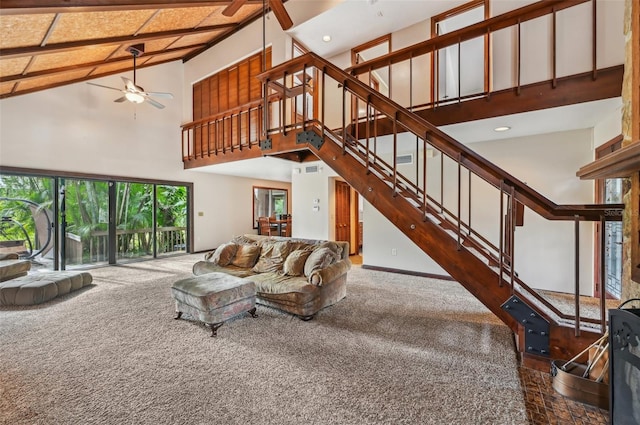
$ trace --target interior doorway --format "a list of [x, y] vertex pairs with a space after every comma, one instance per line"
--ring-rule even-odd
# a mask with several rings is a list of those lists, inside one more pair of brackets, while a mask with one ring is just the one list
[[360, 229], [359, 222], [358, 193], [345, 182], [341, 180], [335, 180], [335, 240], [344, 241], [348, 241], [350, 249], [349, 255], [354, 255], [358, 254], [360, 249], [359, 234]]

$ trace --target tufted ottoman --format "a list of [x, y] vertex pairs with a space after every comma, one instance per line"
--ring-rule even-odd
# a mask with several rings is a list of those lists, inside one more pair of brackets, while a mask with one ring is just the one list
[[254, 282], [226, 274], [226, 273], [213, 272], [202, 275], [189, 277], [175, 282], [171, 288], [172, 295], [175, 300], [176, 312], [175, 319], [179, 319], [184, 312], [207, 324], [211, 329], [213, 338], [217, 335], [217, 330], [225, 321], [247, 311], [253, 317], [257, 317], [255, 313], [256, 288]]
[[52, 271], [50, 272], [42, 272], [29, 274], [25, 276], [14, 278], [0, 283], [0, 306], [18, 305], [22, 306], [40, 304], [62, 295], [78, 290], [92, 283], [92, 278], [91, 274], [87, 272], [67, 271]]
[[26, 260], [20, 260], [15, 257], [6, 257], [9, 259], [3, 259], [0, 262], [0, 282], [2, 282], [19, 277], [27, 275], [31, 267], [30, 261]]

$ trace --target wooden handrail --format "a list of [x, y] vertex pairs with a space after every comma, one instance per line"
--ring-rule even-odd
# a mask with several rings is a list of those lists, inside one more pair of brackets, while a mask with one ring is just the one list
[[[265, 103], [263, 98], [257, 100], [251, 101], [215, 114], [190, 122], [180, 125], [183, 130], [202, 124], [222, 119], [248, 111], [257, 107], [261, 107]], [[269, 102], [280, 100], [281, 96], [277, 93], [269, 96]]]
[[265, 83], [281, 79], [284, 75], [300, 71], [305, 67], [316, 67], [341, 84], [349, 91], [361, 99], [366, 100], [378, 111], [389, 117], [393, 117], [398, 124], [419, 137], [428, 139], [429, 143], [495, 187], [499, 188], [503, 185], [514, 187], [515, 199], [548, 220], [573, 220], [577, 215], [580, 220], [597, 221], [603, 216], [608, 220], [615, 221], [621, 220], [621, 214], [616, 213], [624, 208], [624, 204], [568, 205], [560, 205], [556, 204], [514, 176], [490, 162], [436, 127], [365, 84], [333, 64], [313, 53], [308, 53], [271, 69], [256, 76]]

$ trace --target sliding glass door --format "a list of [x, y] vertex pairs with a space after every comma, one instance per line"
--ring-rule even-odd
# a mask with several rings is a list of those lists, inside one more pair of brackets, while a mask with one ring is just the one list
[[60, 200], [59, 213], [61, 234], [60, 241], [60, 251], [63, 255], [63, 268], [72, 268], [87, 265], [106, 264], [109, 260], [109, 248], [108, 225], [109, 212], [108, 183], [104, 181], [72, 179], [60, 179]]
[[147, 182], [109, 180], [96, 178], [80, 178], [64, 176], [42, 176], [9, 174], [2, 172], [0, 176], [0, 253], [15, 252], [22, 258], [28, 258], [35, 265], [50, 269], [63, 269], [155, 258], [157, 256], [188, 252], [189, 246], [188, 222], [189, 210], [189, 186]]
[[154, 185], [148, 184], [125, 182], [117, 182], [116, 187], [116, 251], [118, 260], [127, 260], [153, 257], [154, 234], [153, 230], [154, 214], [153, 208], [154, 202]]
[[156, 217], [157, 227], [155, 232], [156, 236], [157, 255], [164, 255], [176, 253], [183, 253], [187, 251], [187, 192], [186, 187], [182, 186], [158, 185], [156, 188]]

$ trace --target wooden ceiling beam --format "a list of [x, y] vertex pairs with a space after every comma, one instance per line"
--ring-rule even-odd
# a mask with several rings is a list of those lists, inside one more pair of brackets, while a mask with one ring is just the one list
[[[4, 15], [48, 13], [53, 13], [97, 11], [131, 10], [150, 9], [170, 9], [190, 7], [222, 6], [226, 6], [230, 4], [232, 0], [180, 0], [176, 1], [168, 0], [142, 0], [136, 1], [114, 0], [3, 0], [0, 14]], [[247, 0], [245, 4], [257, 5], [262, 4], [262, 0]]]
[[[96, 75], [92, 75], [89, 77], [79, 78], [47, 85], [41, 86], [26, 90], [18, 90], [15, 92], [0, 94], [0, 99], [8, 98], [13, 97], [20, 95], [32, 93], [44, 90], [67, 85], [86, 81], [90, 79], [102, 78], [103, 77], [120, 73], [123, 71], [121, 70], [114, 71]], [[173, 58], [162, 61], [154, 62], [153, 64], [137, 66], [137, 69], [145, 68], [146, 67], [159, 65], [179, 60], [182, 58]], [[18, 85], [18, 82], [14, 83]]]
[[[120, 58], [101, 61], [97, 61], [67, 66], [22, 74], [11, 75], [7, 76], [0, 76], [0, 83], [25, 81], [37, 78], [45, 77], [72, 71], [76, 71], [84, 69], [90, 69], [101, 66], [124, 62], [132, 63], [132, 58], [129, 56], [125, 56]], [[152, 52], [146, 52], [144, 57], [151, 57], [155, 55], [163, 55], [183, 51], [197, 49], [204, 45], [204, 43]], [[136, 66], [140, 69], [144, 64]]]
[[9, 48], [0, 50], [0, 58], [13, 58], [74, 50], [79, 48], [113, 44], [134, 43], [138, 43], [153, 40], [199, 34], [223, 30], [230, 30], [235, 28], [238, 24], [224, 24], [222, 25], [217, 25], [201, 27], [193, 29], [185, 29], [164, 31], [145, 34], [141, 34], [136, 36], [126, 36], [110, 37], [98, 39], [90, 39], [71, 42], [59, 43], [42, 46], [36, 46]]

